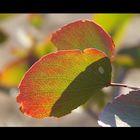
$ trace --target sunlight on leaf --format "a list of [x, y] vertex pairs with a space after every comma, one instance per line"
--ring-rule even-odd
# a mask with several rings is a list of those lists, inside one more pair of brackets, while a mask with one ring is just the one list
[[17, 102], [20, 103], [20, 108], [22, 112], [26, 114], [35, 118], [43, 118], [51, 116], [60, 117], [65, 115], [69, 113], [78, 107], [83, 104], [99, 90], [106, 86], [110, 83], [111, 77], [111, 64], [109, 58], [102, 52], [98, 50], [93, 48], [89, 48], [84, 50], [83, 52], [79, 50], [66, 50], [60, 51], [53, 53], [51, 53], [43, 57], [32, 66], [27, 72], [24, 77], [19, 86], [20, 93], [17, 97]]
[[110, 58], [112, 58], [114, 54], [114, 48], [115, 50], [114, 44], [111, 38], [100, 26], [93, 22], [88, 20], [80, 20], [66, 25], [54, 33], [52, 35], [51, 41], [58, 49], [59, 50], [75, 49], [79, 49], [82, 50], [86, 48], [95, 48], [100, 50], [107, 54]]

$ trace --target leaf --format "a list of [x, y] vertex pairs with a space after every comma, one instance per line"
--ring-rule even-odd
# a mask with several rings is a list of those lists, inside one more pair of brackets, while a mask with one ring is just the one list
[[76, 49], [80, 49], [82, 50], [86, 48], [92, 48], [92, 47], [100, 50], [104, 52], [111, 58], [113, 57], [115, 48], [113, 42], [111, 38], [100, 26], [95, 23], [91, 21], [85, 20], [81, 20], [74, 22], [67, 25], [63, 27], [54, 33], [52, 35], [51, 41], [58, 49], [59, 50]]
[[24, 58], [28, 57], [29, 53], [30, 53], [29, 50], [27, 50], [20, 46], [16, 46], [18, 47], [12, 47], [10, 48], [10, 52], [11, 54], [20, 58]]
[[103, 91], [99, 91], [101, 92], [95, 94], [92, 99], [92, 105], [96, 105], [96, 107], [100, 110], [105, 106], [105, 102], [107, 94], [106, 95]]
[[91, 108], [92, 108], [99, 112], [103, 109], [108, 102], [109, 99], [111, 98], [109, 94], [101, 90], [96, 93], [94, 93], [94, 94], [86, 104], [84, 104], [85, 109], [90, 107]]
[[28, 69], [27, 60], [23, 59], [19, 60], [17, 60], [13, 62], [12, 62], [2, 70], [0, 77], [0, 84], [1, 86], [10, 87], [14, 87], [18, 85], [22, 77]]
[[56, 51], [57, 49], [53, 44], [53, 43], [49, 41], [49, 38], [46, 38], [46, 39], [38, 43], [35, 48], [34, 54], [39, 58], [49, 53]]
[[117, 54], [115, 60], [114, 58], [114, 63], [121, 66], [129, 68], [140, 68], [140, 47], [139, 45], [134, 47], [128, 48], [124, 48], [119, 50]]
[[5, 42], [8, 38], [8, 36], [1, 28], [0, 30], [0, 44]]
[[112, 103], [110, 103], [105, 107], [104, 111], [100, 114], [99, 119], [99, 124], [102, 126], [112, 126], [114, 127], [119, 126], [117, 127], [124, 126], [130, 126], [135, 127], [140, 126], [140, 90], [136, 91], [132, 91], [128, 93], [130, 94], [125, 95], [121, 95], [115, 98]]
[[39, 14], [30, 14], [28, 17], [29, 21], [31, 24], [32, 25], [36, 28], [40, 28], [43, 24], [43, 15]]
[[107, 14], [96, 14], [93, 16], [93, 20], [103, 27], [106, 31], [108, 31], [113, 38], [114, 41], [116, 46], [119, 47], [123, 37], [124, 33], [125, 30], [129, 22], [132, 18], [135, 15], [133, 14], [111, 14], [105, 13]]
[[95, 93], [102, 88], [106, 86], [110, 83], [111, 77], [111, 64], [109, 58], [102, 52], [98, 50], [93, 48], [89, 48], [84, 50], [83, 52], [79, 50], [65, 50], [59, 51], [55, 53], [51, 53], [43, 57], [33, 65], [25, 75], [19, 86], [20, 93], [17, 97], [17, 102], [20, 103], [20, 108], [22, 112], [26, 114], [35, 118], [42, 118], [51, 116], [60, 117], [65, 115], [69, 113], [74, 109], [83, 104]]
[[16, 15], [17, 14], [0, 14], [0, 21], [3, 21], [12, 17]]

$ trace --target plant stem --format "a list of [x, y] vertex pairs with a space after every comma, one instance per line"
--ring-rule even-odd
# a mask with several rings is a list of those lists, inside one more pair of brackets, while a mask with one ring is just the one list
[[115, 86], [128, 88], [135, 90], [140, 90], [140, 87], [136, 87], [125, 85], [127, 84], [114, 83], [110, 83], [109, 86]]
[[[121, 68], [117, 66], [115, 68], [114, 78], [115, 78], [113, 82], [116, 83], [123, 83], [124, 80], [128, 72], [128, 69], [125, 68]], [[120, 87], [116, 88], [114, 88], [112, 89], [113, 97], [114, 98], [120, 94]]]

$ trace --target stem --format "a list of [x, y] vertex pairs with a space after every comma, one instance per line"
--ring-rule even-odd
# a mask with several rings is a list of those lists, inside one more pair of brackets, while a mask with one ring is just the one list
[[[123, 83], [124, 80], [127, 74], [128, 70], [129, 69], [123, 68], [121, 68], [117, 66], [115, 67], [114, 80], [113, 82], [116, 83]], [[120, 87], [118, 88], [114, 88], [112, 89], [113, 97], [113, 98], [119, 95], [120, 93]]]
[[109, 86], [115, 86], [128, 88], [135, 90], [140, 90], [140, 87], [136, 87], [125, 85], [127, 84], [114, 83], [110, 83]]

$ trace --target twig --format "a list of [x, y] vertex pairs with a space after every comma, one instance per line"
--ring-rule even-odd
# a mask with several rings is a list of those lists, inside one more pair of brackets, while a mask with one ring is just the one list
[[129, 88], [135, 90], [140, 90], [140, 87], [136, 87], [125, 85], [127, 84], [114, 83], [110, 83], [109, 86], [113, 86], [120, 87]]
[[[115, 67], [117, 68], [115, 68], [115, 73], [114, 74], [115, 78], [113, 82], [116, 83], [123, 83], [124, 80], [128, 72], [128, 69], [124, 68]], [[116, 88], [114, 88], [112, 89], [113, 97], [114, 98], [120, 94], [120, 87]]]

